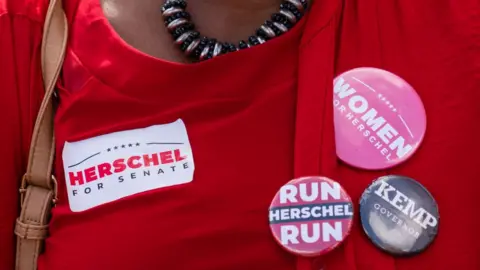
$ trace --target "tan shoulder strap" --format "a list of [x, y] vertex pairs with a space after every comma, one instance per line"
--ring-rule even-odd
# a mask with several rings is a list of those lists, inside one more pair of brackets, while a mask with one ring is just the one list
[[62, 8], [62, 0], [51, 0], [49, 6], [45, 22], [42, 47], [42, 69], [45, 87], [45, 94], [36, 120], [31, 143], [27, 171], [23, 177], [20, 190], [21, 194], [21, 211], [16, 223], [15, 232], [17, 236], [16, 265], [16, 270], [37, 270], [37, 259], [42, 250], [43, 240], [47, 237], [49, 214], [56, 198], [56, 181], [52, 175], [52, 169], [54, 154], [53, 118], [54, 112], [52, 102], [52, 96], [63, 62], [67, 40], [68, 30], [66, 18]]

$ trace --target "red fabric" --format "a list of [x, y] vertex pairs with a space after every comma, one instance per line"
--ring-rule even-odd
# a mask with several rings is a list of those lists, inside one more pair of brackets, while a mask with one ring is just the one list
[[14, 268], [14, 253], [15, 249], [13, 229], [18, 210], [18, 191], [20, 180], [26, 167], [29, 145], [35, 119], [42, 97], [43, 87], [40, 70], [41, 25], [45, 11], [38, 5], [39, 1], [35, 0], [29, 1], [8, 1], [0, 0], [0, 80], [1, 84], [0, 91], [0, 123], [2, 123], [2, 130], [0, 134], [0, 141], [2, 142], [0, 162], [2, 166], [2, 176], [0, 180], [0, 237], [0, 269], [10, 270]]
[[[110, 132], [169, 122], [181, 116], [187, 126], [196, 164], [195, 178], [192, 183], [153, 191], [123, 199], [82, 213], [73, 213], [69, 211], [60, 158], [56, 167], [60, 184], [60, 204], [55, 209], [45, 254], [40, 259], [40, 270], [72, 269], [296, 269], [295, 259], [279, 248], [271, 238], [266, 221], [266, 208], [279, 186], [294, 176], [322, 174], [340, 181], [355, 201], [373, 178], [387, 173], [403, 174], [415, 178], [427, 187], [438, 201], [441, 217], [439, 236], [431, 247], [419, 256], [395, 259], [377, 250], [364, 235], [357, 220], [347, 243], [322, 260], [327, 270], [351, 270], [480, 269], [479, 220], [475, 216], [480, 161], [476, 155], [480, 150], [478, 121], [480, 92], [480, 5], [477, 0], [423, 1], [409, 0], [373, 1], [341, 0], [316, 1], [304, 25], [288, 35], [261, 46], [203, 63], [188, 66], [160, 61], [134, 51], [121, 42], [106, 24], [96, 0], [68, 1], [65, 5], [71, 26], [71, 36], [64, 71], [64, 85], [60, 91], [61, 103], [56, 119], [59, 157], [65, 140], [72, 141]], [[407, 80], [418, 92], [425, 104], [428, 120], [427, 136], [421, 148], [410, 161], [392, 170], [381, 172], [356, 171], [335, 159], [332, 104], [332, 81], [335, 75], [358, 66], [374, 66], [392, 71]], [[6, 211], [0, 211], [0, 269], [13, 269], [14, 255], [13, 223], [17, 213], [17, 187], [25, 166], [32, 126], [42, 93], [39, 59], [42, 20], [46, 3], [30, 0], [0, 0], [0, 78], [2, 90], [0, 121], [6, 124], [1, 134], [5, 147], [1, 159], [4, 168], [0, 192], [0, 204]]]

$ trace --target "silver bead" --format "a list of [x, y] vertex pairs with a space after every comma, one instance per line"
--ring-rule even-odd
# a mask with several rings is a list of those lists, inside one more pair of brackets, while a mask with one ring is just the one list
[[274, 31], [269, 27], [265, 25], [261, 25], [261, 27], [260, 28], [266, 33], [268, 37], [272, 38], [276, 36]]
[[200, 41], [199, 39], [194, 39], [196, 40], [192, 41], [185, 51], [186, 54], [189, 55], [195, 50], [198, 45], [199, 45]]
[[273, 23], [275, 26], [276, 27], [281, 31], [284, 33], [288, 31], [288, 28], [284, 25], [280, 23], [276, 22], [273, 22]]
[[282, 8], [279, 12], [283, 15], [287, 17], [288, 20], [292, 23], [296, 23], [297, 21], [295, 15], [291, 12], [283, 9]]
[[206, 45], [204, 49], [202, 51], [199, 58], [200, 60], [204, 60], [207, 56], [210, 48], [209, 45]]
[[217, 42], [214, 47], [213, 53], [213, 57], [214, 57], [218, 56], [221, 52], [222, 46], [221, 44]]
[[168, 17], [176, 13], [184, 11], [183, 10], [183, 9], [175, 7], [171, 7], [164, 11], [162, 15], [164, 17]]
[[177, 18], [179, 19], [176, 19], [169, 23], [167, 27], [168, 30], [172, 30], [179, 26], [184, 24], [188, 22], [186, 19], [182, 18]]
[[262, 44], [266, 42], [265, 39], [261, 38], [263, 37], [258, 36], [256, 37], [259, 43]]
[[183, 42], [194, 32], [191, 31], [187, 32], [183, 34], [180, 37], [179, 36], [175, 42], [175, 44], [177, 44], [178, 45], [183, 43]]
[[304, 7], [300, 1], [298, 0], [287, 0], [287, 2], [289, 2], [295, 6], [300, 12], [303, 12], [304, 11]]

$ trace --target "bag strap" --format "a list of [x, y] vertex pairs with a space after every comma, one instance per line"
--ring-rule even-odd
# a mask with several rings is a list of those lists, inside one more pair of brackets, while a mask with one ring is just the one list
[[50, 0], [45, 22], [43, 35], [41, 63], [45, 89], [45, 94], [36, 120], [31, 142], [27, 170], [22, 179], [20, 190], [21, 204], [21, 212], [16, 222], [15, 233], [17, 235], [16, 270], [36, 270], [38, 255], [42, 252], [43, 241], [48, 235], [48, 224], [50, 211], [56, 200], [56, 181], [52, 174], [52, 168], [54, 156], [54, 144], [53, 121], [54, 111], [52, 101], [54, 90], [63, 62], [67, 40], [68, 30], [67, 21], [62, 6], [62, 0]]

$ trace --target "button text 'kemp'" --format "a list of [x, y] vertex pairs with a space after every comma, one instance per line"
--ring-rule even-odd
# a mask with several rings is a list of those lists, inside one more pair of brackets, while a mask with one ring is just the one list
[[68, 173], [70, 184], [73, 186], [80, 185], [101, 179], [116, 173], [120, 173], [128, 169], [135, 169], [144, 168], [161, 165], [162, 164], [171, 164], [186, 159], [186, 156], [181, 155], [179, 148], [174, 150], [165, 151], [158, 153], [139, 155], [134, 155], [127, 158], [119, 158], [110, 163], [108, 162], [102, 163], [98, 165], [90, 167], [80, 171]]
[[414, 201], [398, 190], [384, 181], [381, 181], [381, 185], [374, 193], [379, 196], [384, 200], [394, 207], [399, 210], [423, 228], [427, 230], [427, 226], [435, 227], [438, 223], [437, 218], [423, 208], [422, 207], [415, 209], [416, 202]]

